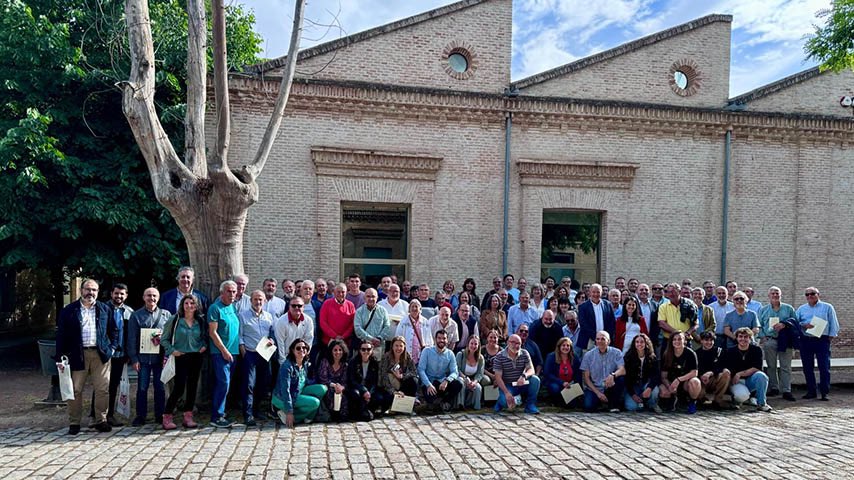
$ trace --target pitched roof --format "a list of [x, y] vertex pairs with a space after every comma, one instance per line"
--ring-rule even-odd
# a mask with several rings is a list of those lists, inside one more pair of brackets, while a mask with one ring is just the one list
[[751, 101], [770, 95], [787, 88], [815, 77], [822, 73], [818, 66], [802, 71], [760, 87], [738, 96], [731, 98], [728, 102], [729, 105], [737, 105], [749, 103]]
[[[329, 52], [338, 49], [343, 48], [355, 43], [439, 17], [451, 14], [470, 7], [490, 1], [491, 0], [463, 0], [458, 2], [431, 10], [393, 22], [318, 45], [302, 50], [298, 54], [298, 60], [302, 60]], [[284, 66], [287, 60], [286, 55], [265, 62], [244, 67], [244, 73], [261, 74]]]
[[733, 18], [731, 15], [711, 14], [671, 28], [663, 31], [652, 34], [616, 47], [534, 75], [512, 83], [510, 88], [524, 88], [547, 81], [609, 59], [635, 51], [647, 46], [715, 22], [724, 22], [731, 23]]

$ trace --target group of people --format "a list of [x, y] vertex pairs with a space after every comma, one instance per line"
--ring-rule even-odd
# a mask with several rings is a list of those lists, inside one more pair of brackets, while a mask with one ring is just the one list
[[[239, 393], [244, 423], [251, 426], [273, 414], [286, 426], [313, 421], [369, 420], [390, 410], [397, 399], [445, 412], [458, 408], [481, 409], [484, 402], [493, 401], [495, 411], [519, 409], [536, 415], [541, 395], [559, 407], [617, 411], [685, 409], [692, 414], [701, 406], [729, 410], [747, 402], [768, 413], [767, 396], [780, 395], [792, 402], [791, 365], [793, 351], [800, 348], [808, 390], [804, 398], [829, 398], [830, 340], [840, 333], [835, 311], [812, 286], [805, 290], [805, 303], [797, 309], [783, 302], [780, 288], [770, 287], [767, 305], [753, 299], [754, 291], [731, 282], [719, 287], [708, 281], [696, 288], [688, 278], [679, 283], [646, 285], [635, 279], [616, 278], [613, 288], [549, 278], [528, 288], [526, 278], [494, 277], [493, 288], [480, 299], [473, 278], [466, 278], [459, 293], [450, 279], [434, 295], [428, 286], [385, 276], [377, 287], [362, 289], [360, 275], [350, 275], [344, 284], [325, 280], [283, 281], [281, 297], [276, 279], [264, 279], [262, 288], [248, 293], [249, 278], [242, 274], [221, 283], [218, 297], [211, 302], [205, 294], [193, 288], [194, 270], [184, 266], [177, 275], [178, 287], [162, 294], [154, 287], [142, 292], [143, 308], [134, 311], [127, 304], [127, 285], [114, 284], [108, 302], [98, 302], [99, 284], [92, 279], [82, 282], [80, 299], [66, 306], [57, 317], [57, 358], [68, 356], [75, 396], [69, 403], [69, 434], [80, 432], [83, 386], [89, 376], [94, 384], [93, 427], [102, 432], [123, 424], [115, 418], [116, 392], [125, 367], [139, 374], [133, 426], [147, 422], [149, 386], [153, 383], [154, 419], [166, 430], [197, 427], [193, 415], [199, 383], [211, 394], [211, 426], [227, 428], [234, 424], [226, 415], [228, 392]], [[161, 377], [167, 358], [175, 368], [168, 397]], [[812, 367], [817, 358], [820, 376], [818, 384]]]

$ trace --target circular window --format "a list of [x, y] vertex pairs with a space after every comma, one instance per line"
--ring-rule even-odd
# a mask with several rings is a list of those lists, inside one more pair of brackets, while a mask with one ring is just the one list
[[674, 81], [676, 86], [681, 89], [686, 89], [688, 85], [688, 77], [682, 70], [677, 70], [674, 74]]
[[688, 97], [694, 95], [701, 87], [703, 83], [703, 75], [697, 63], [689, 59], [683, 59], [674, 63], [669, 70], [669, 84], [673, 92], [678, 95], [684, 97]]
[[452, 53], [448, 58], [449, 65], [453, 71], [460, 73], [464, 73], [468, 68], [468, 60], [463, 54], [459, 53]]

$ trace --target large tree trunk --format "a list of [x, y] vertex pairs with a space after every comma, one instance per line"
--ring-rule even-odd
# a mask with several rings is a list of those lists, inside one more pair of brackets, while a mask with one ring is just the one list
[[274, 111], [254, 159], [250, 164], [232, 170], [228, 163], [228, 148], [230, 140], [230, 116], [226, 59], [225, 18], [222, 0], [213, 0], [214, 81], [217, 125], [215, 144], [209, 156], [204, 145], [204, 107], [206, 99], [207, 65], [205, 0], [188, 0], [188, 35], [186, 145], [184, 162], [179, 158], [161, 125], [154, 105], [155, 61], [147, 0], [126, 0], [125, 10], [132, 65], [129, 80], [119, 85], [123, 92], [123, 109], [149, 170], [156, 199], [167, 208], [178, 224], [186, 240], [191, 263], [196, 273], [196, 288], [214, 296], [219, 282], [243, 272], [243, 234], [248, 210], [258, 199], [257, 176], [261, 173], [281, 123], [295, 70], [299, 40], [301, 34], [305, 0], [296, 0], [292, 33], [287, 62]]

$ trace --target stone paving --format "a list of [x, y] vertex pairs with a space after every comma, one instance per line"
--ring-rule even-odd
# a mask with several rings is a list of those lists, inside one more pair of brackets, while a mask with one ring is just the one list
[[270, 423], [252, 428], [181, 430], [165, 432], [151, 424], [141, 428], [123, 427], [102, 435], [86, 428], [76, 437], [65, 435], [66, 429], [46, 431], [25, 427], [0, 431], [0, 478], [4, 480], [50, 478], [185, 479], [206, 478], [309, 479], [524, 478], [644, 479], [651, 478], [758, 478], [781, 479], [854, 478], [854, 407], [800, 401], [793, 407], [767, 414], [750, 411], [720, 413], [701, 412], [691, 417], [685, 414], [621, 414], [546, 413], [536, 416], [519, 414], [463, 413], [436, 416], [388, 417], [368, 423], [302, 425], [291, 431]]

